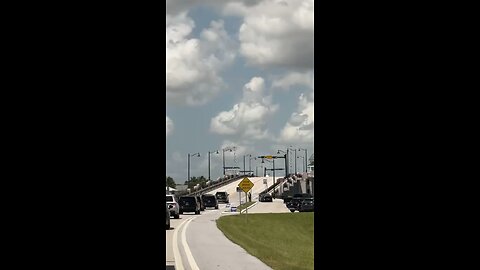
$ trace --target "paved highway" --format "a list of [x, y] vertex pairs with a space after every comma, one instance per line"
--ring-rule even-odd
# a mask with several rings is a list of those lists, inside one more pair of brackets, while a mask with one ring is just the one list
[[[239, 206], [239, 193], [235, 191], [238, 186], [239, 182], [243, 180], [243, 178], [233, 182], [225, 186], [218, 189], [207, 192], [207, 194], [214, 194], [218, 191], [224, 191], [228, 192], [229, 196], [230, 204], [233, 206]], [[248, 177], [249, 179], [254, 185], [250, 191], [252, 194], [252, 201], [258, 201], [258, 197], [259, 193], [266, 189], [267, 185], [263, 184], [263, 179], [267, 179], [268, 186], [272, 185], [272, 177]], [[241, 197], [242, 203], [246, 202], [245, 201], [245, 194], [242, 190]]]
[[[180, 219], [171, 219], [171, 225], [172, 229], [166, 231], [166, 260], [167, 269], [186, 270], [211, 270], [220, 269], [243, 270], [251, 269], [266, 270], [271, 269], [257, 258], [247, 253], [244, 249], [227, 239], [217, 227], [215, 221], [223, 215], [232, 215], [239, 214], [229, 212], [230, 208], [225, 204], [219, 204], [218, 211], [212, 208], [201, 212], [201, 215], [195, 215], [192, 213], [187, 213], [180, 215]], [[250, 213], [290, 212], [280, 199], [275, 199], [274, 202], [259, 202], [247, 211]], [[238, 192], [236, 192], [236, 188], [242, 179], [207, 193], [214, 194], [218, 191], [227, 191], [229, 194], [230, 204], [233, 206], [238, 206], [239, 202]], [[263, 182], [264, 177], [248, 177], [254, 184], [252, 190], [252, 201], [258, 201], [258, 194], [267, 187]], [[242, 191], [242, 201], [245, 201], [245, 193]], [[270, 176], [268, 179], [269, 186], [273, 182]]]

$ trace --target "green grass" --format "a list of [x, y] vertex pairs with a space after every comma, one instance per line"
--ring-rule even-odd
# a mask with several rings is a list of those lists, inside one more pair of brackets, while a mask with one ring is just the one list
[[246, 202], [248, 203], [241, 204], [241, 205], [237, 207], [237, 212], [239, 212], [245, 208], [246, 208], [255, 203], [256, 202]]
[[314, 228], [313, 224], [314, 216], [312, 212], [305, 212], [303, 213], [276, 213], [223, 216], [217, 220], [217, 226], [224, 234], [228, 239], [244, 248], [247, 252], [256, 257], [275, 270], [309, 270], [314, 269]]

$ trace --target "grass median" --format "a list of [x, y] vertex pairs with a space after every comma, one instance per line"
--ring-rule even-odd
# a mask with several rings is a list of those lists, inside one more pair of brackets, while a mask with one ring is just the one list
[[239, 212], [246, 208], [255, 203], [256, 202], [246, 202], [248, 203], [241, 204], [241, 205], [237, 207], [237, 212]]
[[314, 229], [313, 222], [315, 213], [309, 212], [303, 213], [278, 213], [256, 214], [240, 215], [226, 216], [220, 217], [217, 221], [217, 226], [229, 240], [239, 245], [252, 255], [258, 258], [273, 269], [278, 270], [309, 270], [314, 269]]

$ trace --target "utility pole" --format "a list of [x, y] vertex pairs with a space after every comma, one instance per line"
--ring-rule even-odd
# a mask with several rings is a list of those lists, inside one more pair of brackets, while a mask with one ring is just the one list
[[233, 152], [236, 148], [235, 146], [233, 147], [226, 147], [222, 149], [223, 159], [223, 175], [224, 177], [226, 172], [225, 165], [225, 151], [230, 151], [231, 153], [233, 148]]
[[288, 167], [287, 163], [288, 165], [287, 158], [287, 154], [284, 155], [285, 163], [285, 177], [289, 176], [288, 175], [288, 172], [287, 165]]
[[307, 172], [308, 163], [307, 150], [306, 148], [302, 149], [302, 148], [297, 149], [300, 151], [303, 150], [305, 151], [304, 161], [305, 165], [305, 172]]
[[210, 154], [213, 153], [219, 154], [218, 150], [214, 150], [216, 151], [209, 151], [208, 154], [208, 181], [210, 181], [211, 180], [210, 175]]
[[245, 166], [246, 162], [245, 161], [246, 155], [244, 155], [244, 161], [243, 159], [244, 163], [243, 161], [244, 165], [243, 163], [244, 167], [244, 176], [246, 174], [246, 170]]
[[[275, 185], [275, 159], [273, 159], [273, 185]], [[275, 187], [273, 190], [273, 198], [275, 198]]]
[[297, 172], [297, 151], [298, 150], [294, 149], [295, 153], [295, 175]]

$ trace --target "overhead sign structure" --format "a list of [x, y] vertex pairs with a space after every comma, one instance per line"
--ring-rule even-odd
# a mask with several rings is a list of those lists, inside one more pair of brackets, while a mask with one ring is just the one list
[[271, 159], [274, 157], [272, 156], [264, 156], [264, 158]]
[[254, 185], [246, 176], [238, 185], [238, 187], [240, 187], [244, 192], [248, 192]]

